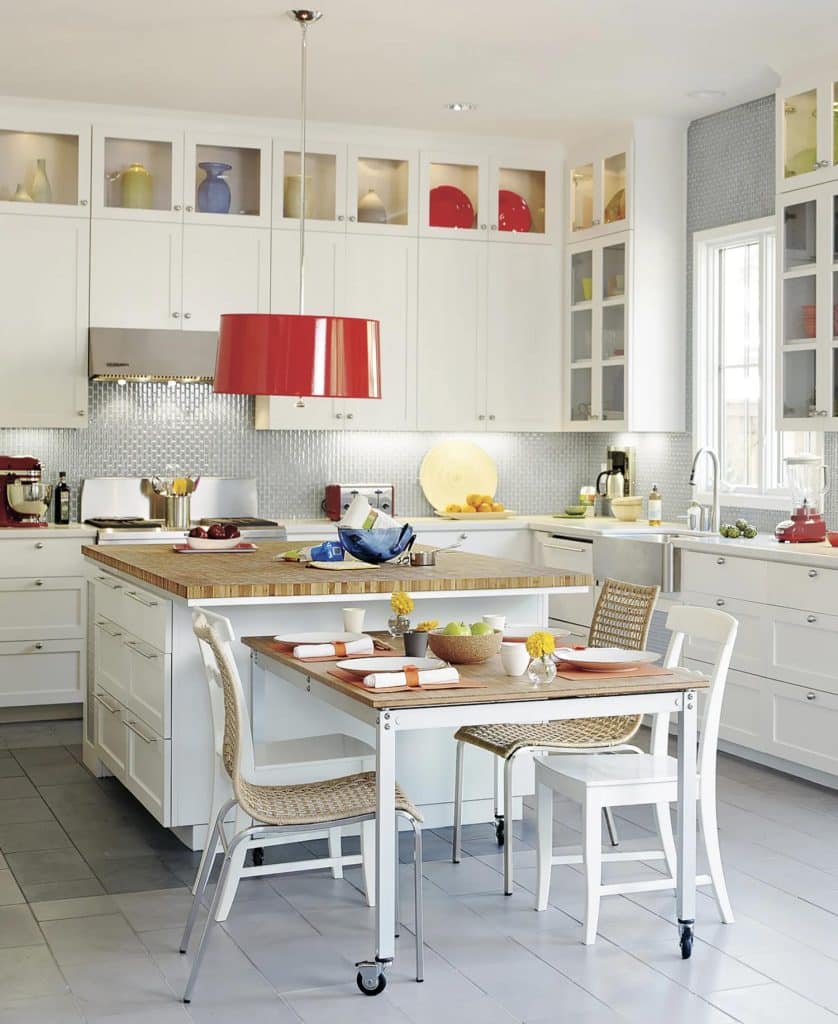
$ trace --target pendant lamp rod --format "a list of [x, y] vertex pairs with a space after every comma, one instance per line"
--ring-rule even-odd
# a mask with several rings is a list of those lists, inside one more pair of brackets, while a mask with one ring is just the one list
[[305, 232], [307, 189], [306, 164], [307, 160], [306, 143], [307, 99], [307, 34], [308, 26], [321, 19], [323, 13], [317, 10], [293, 9], [287, 12], [288, 16], [297, 22], [301, 29], [301, 77], [300, 82], [301, 102], [300, 106], [301, 124], [300, 157], [300, 170], [301, 176], [299, 230], [299, 291], [298, 312], [301, 316], [304, 312], [305, 248]]

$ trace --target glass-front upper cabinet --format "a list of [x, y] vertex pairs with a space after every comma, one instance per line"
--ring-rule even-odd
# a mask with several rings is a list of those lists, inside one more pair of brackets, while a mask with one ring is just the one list
[[543, 243], [551, 241], [556, 230], [555, 217], [556, 202], [552, 193], [554, 176], [546, 161], [540, 164], [525, 158], [505, 157], [491, 161], [490, 176], [490, 214], [489, 218], [490, 238], [505, 241]]
[[177, 130], [169, 132], [150, 127], [123, 124], [119, 125], [93, 125], [92, 202], [94, 216], [149, 221], [177, 221], [183, 218], [183, 134]]
[[565, 387], [566, 422], [570, 429], [611, 430], [624, 428], [626, 419], [626, 380], [625, 373], [628, 332], [626, 279], [629, 241], [626, 235], [606, 238], [589, 244], [576, 244], [569, 247], [568, 285], [569, 289], [567, 336], [569, 340]]
[[488, 234], [490, 217], [488, 161], [480, 157], [471, 158], [460, 153], [422, 153], [420, 160], [420, 234], [426, 236], [470, 238], [485, 238]]
[[[346, 199], [346, 177], [347, 153], [345, 144], [328, 143], [318, 140], [307, 140], [306, 147], [305, 199], [306, 229], [314, 231], [344, 231], [347, 216]], [[282, 139], [274, 141], [273, 200], [273, 227], [298, 229], [303, 198], [303, 182], [299, 141]]]
[[185, 139], [183, 196], [185, 217], [194, 223], [227, 225], [234, 224], [269, 227], [271, 222], [271, 141], [269, 137], [254, 137], [195, 132], [188, 132]]
[[779, 416], [783, 429], [838, 429], [838, 186], [838, 182], [790, 193], [783, 198], [778, 215], [779, 275], [777, 330], [779, 389]]
[[15, 112], [10, 119], [0, 120], [0, 206], [4, 213], [18, 213], [30, 215], [54, 215], [90, 217], [90, 127], [79, 123], [45, 120]]
[[570, 160], [566, 166], [568, 194], [569, 233], [570, 241], [621, 231], [631, 226], [629, 221], [630, 177], [630, 147], [624, 144], [616, 144], [598, 151], [582, 153], [580, 158]]
[[347, 230], [365, 234], [416, 235], [418, 210], [418, 152], [377, 146], [349, 146], [347, 162]]
[[838, 178], [838, 73], [835, 78], [821, 81], [812, 80], [785, 85], [777, 91], [776, 106], [777, 171], [778, 190], [783, 191], [805, 187]]

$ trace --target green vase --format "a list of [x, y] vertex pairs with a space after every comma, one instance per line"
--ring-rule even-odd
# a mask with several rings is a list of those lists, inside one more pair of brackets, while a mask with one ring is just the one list
[[139, 209], [153, 209], [152, 190], [152, 176], [140, 163], [134, 162], [121, 175], [121, 204], [122, 208]]

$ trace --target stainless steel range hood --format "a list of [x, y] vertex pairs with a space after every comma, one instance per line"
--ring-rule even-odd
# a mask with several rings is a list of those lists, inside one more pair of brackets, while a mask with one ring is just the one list
[[188, 381], [211, 382], [214, 378], [217, 343], [217, 331], [150, 330], [111, 328], [90, 328], [88, 374], [90, 379], [109, 381]]

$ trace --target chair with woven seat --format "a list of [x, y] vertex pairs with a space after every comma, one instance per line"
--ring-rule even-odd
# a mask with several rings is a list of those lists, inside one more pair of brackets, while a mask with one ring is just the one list
[[[468, 744], [491, 753], [502, 762], [503, 785], [495, 784], [495, 816], [504, 850], [504, 893], [511, 895], [513, 882], [512, 833], [505, 820], [511, 818], [512, 798], [512, 775], [515, 758], [522, 753], [577, 754], [581, 752], [609, 753], [640, 750], [629, 743], [640, 727], [642, 715], [573, 719], [531, 725], [504, 724], [462, 727], [456, 733], [455, 809], [452, 858], [454, 863], [460, 863], [462, 820], [464, 747]], [[590, 647], [618, 647], [635, 650], [644, 650], [659, 590], [658, 586], [639, 586], [612, 579], [605, 579], [592, 618], [588, 641]], [[610, 809], [604, 809], [604, 815], [612, 845], [618, 845], [618, 836]]]
[[[213, 851], [221, 840], [226, 855], [182, 1000], [189, 1003], [211, 931], [218, 919], [219, 905], [227, 888], [232, 864], [242, 849], [258, 843], [267, 844], [278, 837], [361, 824], [362, 856], [373, 845], [376, 805], [376, 772], [362, 772], [311, 782], [286, 784], [274, 766], [260, 767], [255, 763], [253, 738], [243, 689], [232, 651], [234, 636], [228, 619], [198, 609], [193, 616], [193, 629], [200, 642], [208, 647], [217, 669], [216, 682], [222, 694], [224, 710], [223, 752], [224, 766], [232, 782], [233, 795], [218, 810], [207, 845]], [[422, 903], [422, 856], [421, 813], [396, 785], [396, 813], [410, 824], [414, 833], [414, 874], [416, 961], [417, 982], [423, 980]], [[204, 858], [181, 943], [181, 953], [185, 953], [209, 879], [214, 858]], [[233, 809], [248, 822], [227, 842], [223, 841], [225, 819]], [[367, 876], [364, 883], [369, 887], [372, 879]]]
[[[367, 743], [339, 732], [291, 740], [277, 740], [254, 744], [254, 756], [258, 768], [271, 767], [284, 783], [313, 782], [334, 776], [369, 770], [375, 767], [375, 750]], [[342, 878], [344, 867], [362, 864], [369, 905], [374, 905], [374, 845], [369, 824], [368, 835], [361, 854], [343, 854], [340, 828], [312, 831], [305, 835], [276, 837], [269, 845], [323, 839], [328, 839], [328, 856], [315, 859], [295, 860], [264, 864], [264, 849], [256, 844], [241, 846], [232, 863], [225, 892], [218, 906], [217, 920], [226, 921], [240, 880], [249, 877], [303, 870], [330, 868], [334, 878]], [[198, 638], [208, 692], [214, 736], [211, 797], [207, 822], [210, 829], [221, 808], [232, 797], [232, 780], [225, 763], [223, 745], [225, 725], [225, 709], [215, 656], [210, 646]], [[192, 889], [194, 894], [206, 859], [213, 861], [218, 851], [226, 846], [226, 829], [223, 825], [216, 844], [205, 844]], [[202, 609], [193, 612], [193, 621], [200, 615], [207, 622], [216, 626], [221, 635], [233, 637], [232, 627], [228, 618]], [[237, 805], [233, 829], [236, 833], [251, 823], [249, 819]], [[245, 866], [247, 851], [252, 851], [253, 866]]]

